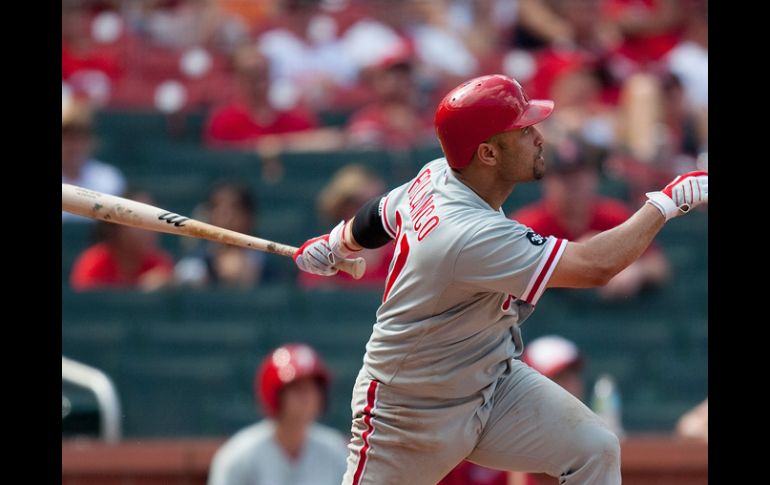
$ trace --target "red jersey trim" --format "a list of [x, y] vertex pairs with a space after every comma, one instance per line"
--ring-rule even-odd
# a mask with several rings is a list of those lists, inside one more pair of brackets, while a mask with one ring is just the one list
[[535, 273], [534, 281], [525, 293], [522, 299], [533, 305], [536, 304], [543, 292], [551, 275], [557, 264], [566, 246], [567, 241], [564, 239], [555, 239], [555, 242], [551, 244], [549, 249], [543, 257], [544, 261]]

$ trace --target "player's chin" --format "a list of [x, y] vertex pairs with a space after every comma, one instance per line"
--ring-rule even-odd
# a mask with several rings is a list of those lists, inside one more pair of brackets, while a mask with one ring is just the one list
[[536, 165], [533, 170], [533, 176], [534, 180], [540, 180], [545, 176], [546, 172], [545, 167], [543, 166], [538, 166]]
[[534, 180], [541, 180], [545, 176], [546, 172], [545, 162], [542, 157], [538, 157], [535, 162], [533, 166], [533, 176]]

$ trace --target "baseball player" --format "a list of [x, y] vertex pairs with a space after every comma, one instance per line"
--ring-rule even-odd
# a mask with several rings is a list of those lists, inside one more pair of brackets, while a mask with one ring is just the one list
[[620, 484], [620, 451], [617, 437], [577, 398], [515, 358], [523, 349], [519, 326], [529, 317], [547, 287], [599, 287], [642, 254], [667, 220], [683, 214], [707, 200], [708, 177], [705, 172], [684, 173], [660, 191], [648, 193], [648, 201], [623, 224], [580, 243], [540, 235], [504, 215], [500, 207], [518, 183], [539, 180], [544, 174], [543, 137], [534, 125], [547, 118], [555, 106], [551, 100], [529, 100], [516, 80], [500, 75], [490, 75], [469, 80], [448, 93], [436, 109], [435, 126], [445, 157], [427, 163], [413, 180], [365, 204], [351, 220], [341, 222], [328, 234], [310, 239], [297, 250], [294, 260], [301, 270], [324, 275], [335, 274], [334, 263], [364, 248], [374, 248], [395, 240], [394, 254], [381, 303], [352, 396], [352, 434], [343, 484], [434, 484], [463, 459], [491, 468], [546, 473], [566, 484]]
[[324, 363], [313, 349], [304, 344], [287, 344], [276, 349], [263, 360], [255, 379], [255, 390], [260, 398], [268, 418], [238, 432], [221, 447], [213, 457], [207, 485], [338, 485], [343, 476], [346, 456], [345, 439], [338, 431], [314, 422], [324, 407], [329, 385], [329, 374]]

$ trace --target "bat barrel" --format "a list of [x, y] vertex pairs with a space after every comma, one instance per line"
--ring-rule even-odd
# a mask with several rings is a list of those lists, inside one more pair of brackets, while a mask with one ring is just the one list
[[184, 217], [147, 204], [99, 192], [68, 184], [62, 184], [62, 209], [75, 214], [108, 222], [138, 227], [155, 231], [176, 234], [185, 234], [182, 229], [189, 218]]

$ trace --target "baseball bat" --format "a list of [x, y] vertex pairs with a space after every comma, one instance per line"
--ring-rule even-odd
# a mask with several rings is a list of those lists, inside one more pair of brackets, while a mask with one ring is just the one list
[[[114, 223], [155, 231], [192, 237], [271, 253], [292, 258], [297, 248], [244, 234], [182, 216], [151, 205], [68, 184], [62, 183], [62, 209], [75, 214]], [[360, 257], [355, 259], [346, 259], [336, 264], [335, 268], [350, 274], [356, 279], [361, 279], [367, 266], [365, 260]]]

